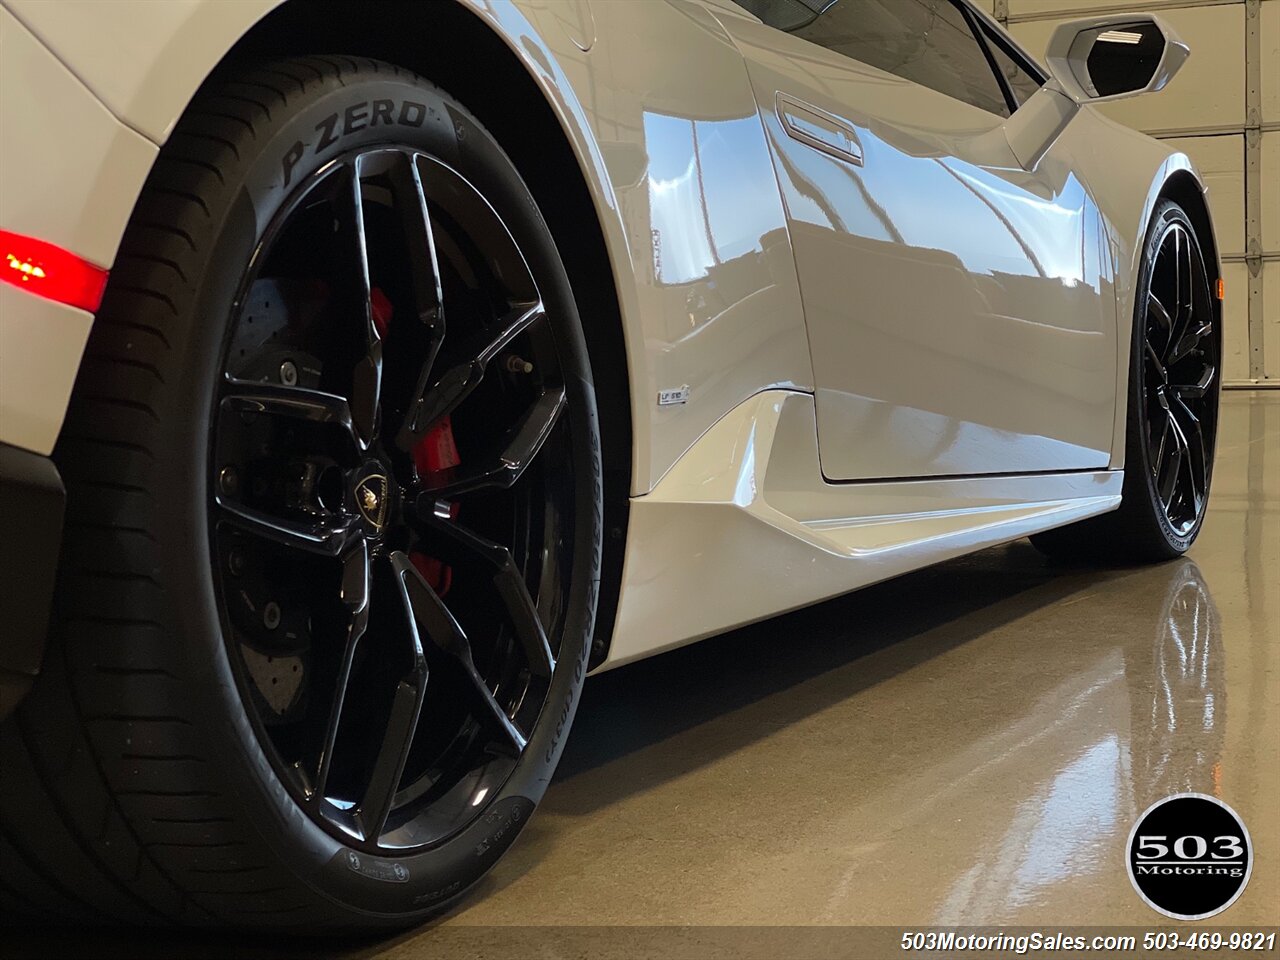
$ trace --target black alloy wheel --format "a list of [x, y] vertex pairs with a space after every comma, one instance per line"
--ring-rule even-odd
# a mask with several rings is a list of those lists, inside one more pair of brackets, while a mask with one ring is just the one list
[[1179, 556], [1191, 547], [1204, 521], [1211, 482], [1219, 406], [1221, 349], [1221, 308], [1210, 287], [1214, 283], [1195, 227], [1182, 207], [1170, 200], [1161, 200], [1153, 211], [1134, 288], [1134, 321], [1131, 335], [1124, 474], [1121, 502], [1118, 510], [1030, 537], [1033, 544], [1047, 555], [1078, 560], [1159, 561]]
[[301, 186], [258, 245], [232, 325], [214, 422], [210, 512], [217, 590], [244, 703], [281, 777], [310, 816], [369, 852], [423, 847], [453, 835], [473, 820], [513, 769], [545, 704], [559, 651], [551, 646], [567, 603], [567, 554], [573, 540], [573, 459], [563, 426], [567, 402], [562, 358], [532, 275], [505, 226], [482, 195], [453, 169], [418, 150], [377, 146], [335, 159]]
[[1207, 499], [1217, 418], [1219, 350], [1214, 311], [1202, 254], [1187, 225], [1176, 219], [1167, 223], [1160, 236], [1148, 290], [1146, 316], [1143, 332], [1142, 381], [1143, 412], [1149, 467], [1161, 510], [1175, 535], [1184, 539], [1200, 521]]
[[497, 141], [463, 104], [425, 80], [387, 63], [343, 57], [304, 57], [222, 69], [191, 104], [161, 152], [122, 241], [55, 456], [66, 485], [68, 518], [46, 668], [0, 737], [0, 915], [313, 933], [405, 927], [446, 909], [474, 887], [521, 833], [555, 772], [585, 679], [600, 581], [604, 522], [600, 422], [578, 299], [538, 201]]

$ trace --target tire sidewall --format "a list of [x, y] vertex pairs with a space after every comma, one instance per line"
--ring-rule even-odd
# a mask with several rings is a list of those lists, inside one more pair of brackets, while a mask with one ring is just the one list
[[[210, 746], [223, 764], [226, 788], [282, 864], [320, 895], [348, 911], [343, 919], [365, 923], [380, 917], [399, 923], [436, 911], [475, 884], [513, 842], [543, 794], [563, 748], [585, 675], [599, 582], [602, 507], [599, 428], [590, 374], [566, 376], [574, 454], [589, 458], [577, 484], [574, 564], [560, 657], [544, 710], [514, 771], [483, 814], [459, 834], [423, 852], [394, 858], [373, 856], [343, 844], [307, 816], [274, 773], [241, 700], [214, 591], [208, 523], [209, 439], [214, 395], [244, 270], [269, 225], [300, 183], [344, 153], [382, 143], [413, 146], [447, 164], [471, 182], [498, 211], [527, 260], [549, 314], [560, 318], [554, 330], [558, 350], [589, 372], [580, 322], [562, 263], [534, 199], [499, 146], [465, 110], [425, 82], [381, 64], [382, 74], [319, 78], [264, 122], [227, 181], [220, 219], [214, 205], [213, 241], [186, 320], [173, 339], [181, 354], [183, 416], [173, 418], [165, 483], [170, 489], [160, 506], [169, 536], [162, 545], [173, 621], [189, 655], [192, 676], [208, 678], [198, 691]], [[388, 100], [395, 123], [370, 124], [376, 101]]]

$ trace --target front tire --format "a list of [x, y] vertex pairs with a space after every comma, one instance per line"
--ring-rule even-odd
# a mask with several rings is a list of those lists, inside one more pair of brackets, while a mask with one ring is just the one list
[[1180, 556], [1191, 547], [1203, 523], [1208, 500], [1217, 428], [1220, 386], [1221, 328], [1203, 251], [1192, 222], [1180, 205], [1168, 199], [1159, 202], [1152, 216], [1137, 284], [1130, 361], [1126, 436], [1126, 461], [1121, 506], [1113, 512], [1030, 537], [1033, 545], [1051, 557], [1088, 560], [1156, 562]]
[[602, 529], [600, 442], [591, 372], [572, 290], [538, 206], [502, 149], [465, 107], [426, 81], [381, 62], [311, 57], [226, 74], [196, 99], [162, 152], [127, 229], [55, 455], [68, 487], [68, 521], [46, 670], [0, 736], [0, 915], [304, 930], [406, 926], [439, 911], [470, 890], [522, 830], [555, 770], [584, 680], [598, 591]]

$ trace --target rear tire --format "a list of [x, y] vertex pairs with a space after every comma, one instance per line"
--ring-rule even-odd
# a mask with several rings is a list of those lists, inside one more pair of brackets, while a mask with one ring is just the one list
[[[46, 665], [29, 696], [0, 732], [0, 917], [299, 930], [401, 928], [439, 912], [471, 889], [521, 832], [555, 770], [584, 680], [599, 587], [602, 522], [600, 439], [591, 373], [573, 293], [546, 224], [509, 158], [467, 109], [433, 85], [383, 62], [307, 56], [229, 73], [198, 95], [162, 151], [128, 226], [85, 356], [55, 456], [68, 488], [67, 524]], [[365, 578], [366, 600], [399, 583], [405, 608], [385, 615], [373, 640], [411, 664], [397, 687], [346, 687], [353, 708], [322, 687], [271, 703], [267, 686], [231, 609], [245, 590], [227, 587], [222, 499], [245, 503], [250, 494], [219, 483], [227, 384], [252, 391], [265, 377], [238, 373], [233, 348], [268, 349], [239, 328], [252, 279], [268, 259], [265, 239], [312, 179], [347, 161], [366, 205], [360, 243], [374, 249], [369, 208], [413, 178], [376, 169], [403, 156], [416, 168], [457, 172], [454, 195], [471, 189], [489, 203], [522, 256], [544, 312], [505, 345], [538, 362], [538, 370], [513, 353], [470, 398], [499, 396], [513, 410], [532, 380], [565, 396], [510, 492], [485, 492], [503, 504], [533, 502], [521, 543], [482, 545], [483, 559], [538, 556], [501, 582], [487, 660], [464, 635], [475, 678], [468, 682], [444, 608], [467, 600], [457, 585], [470, 554], [424, 574], [411, 545], [431, 542], [416, 524], [453, 525], [460, 512], [412, 510], [408, 498], [458, 488], [454, 474], [418, 462], [416, 446], [392, 450], [396, 427], [415, 445], [434, 418], [405, 433], [424, 382], [432, 399], [446, 393], [428, 357], [417, 390], [393, 403], [396, 345], [431, 340], [430, 332], [367, 334], [387, 372], [371, 403], [378, 444], [364, 447], [365, 466], [331, 472], [338, 493], [317, 488], [310, 514], [347, 529], [377, 565]], [[367, 778], [377, 779], [402, 698], [416, 683], [444, 697], [461, 730], [442, 755], [458, 765], [505, 733], [479, 686], [514, 725], [500, 777], [470, 797], [443, 760], [427, 759], [422, 695], [405, 736], [380, 816], [364, 810], [375, 785], [362, 780], [363, 729], [387, 730]], [[335, 605], [300, 609], [290, 657], [316, 677], [326, 637], [352, 636]], [[324, 788], [291, 762], [290, 744], [318, 729], [330, 757], [350, 738], [351, 786]], [[502, 611], [523, 588], [546, 627], [552, 659], [540, 683], [522, 627]], [[477, 286], [449, 328], [485, 341], [494, 325], [484, 305], [499, 294]], [[280, 427], [271, 417], [300, 415], [265, 406], [231, 419], [263, 425], [272, 443], [292, 443], [309, 429], [307, 414]], [[448, 210], [449, 256], [484, 266], [494, 230], [476, 239]], [[282, 583], [282, 546], [253, 539], [238, 539], [261, 551], [264, 583]], [[461, 491], [439, 494], [488, 527], [505, 529], [505, 521]], [[268, 464], [301, 454], [248, 439], [240, 452]], [[366, 488], [373, 476], [405, 522], [401, 533]], [[315, 387], [302, 361], [286, 376], [278, 358], [279, 384]], [[348, 350], [347, 334], [323, 328], [316, 350]], [[303, 718], [334, 703], [336, 741], [322, 725]], [[447, 822], [436, 793], [475, 805]], [[351, 677], [392, 673], [367, 656]], [[413, 324], [431, 311], [397, 310], [395, 324]], [[293, 623], [278, 608], [263, 621], [282, 632]], [[489, 571], [467, 589], [477, 594], [505, 575]], [[312, 395], [339, 393], [326, 368]], [[315, 250], [334, 242], [322, 228], [307, 236]], [[351, 370], [350, 407], [359, 407], [358, 365]], [[416, 273], [406, 296], [432, 296]], [[458, 446], [479, 465], [480, 456], [459, 430]], [[367, 473], [376, 452], [391, 478]], [[410, 631], [423, 597], [436, 604]], [[460, 543], [443, 533], [434, 542], [445, 552]], [[533, 461], [544, 444], [556, 444], [554, 455]], [[353, 590], [342, 562], [342, 597]], [[285, 344], [297, 321], [277, 328]]]
[[1204, 520], [1212, 472], [1220, 389], [1221, 325], [1202, 250], [1191, 219], [1177, 203], [1163, 199], [1153, 211], [1137, 285], [1131, 346], [1126, 428], [1126, 456], [1121, 505], [1116, 511], [1030, 537], [1032, 544], [1047, 556], [1073, 560], [1158, 562], [1182, 555], [1192, 545]]

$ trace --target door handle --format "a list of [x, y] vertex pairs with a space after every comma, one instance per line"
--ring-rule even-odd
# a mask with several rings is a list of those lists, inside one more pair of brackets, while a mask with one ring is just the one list
[[848, 122], [826, 111], [779, 91], [776, 95], [776, 107], [779, 118], [788, 135], [796, 140], [839, 159], [859, 166], [863, 165], [863, 152], [854, 127]]

